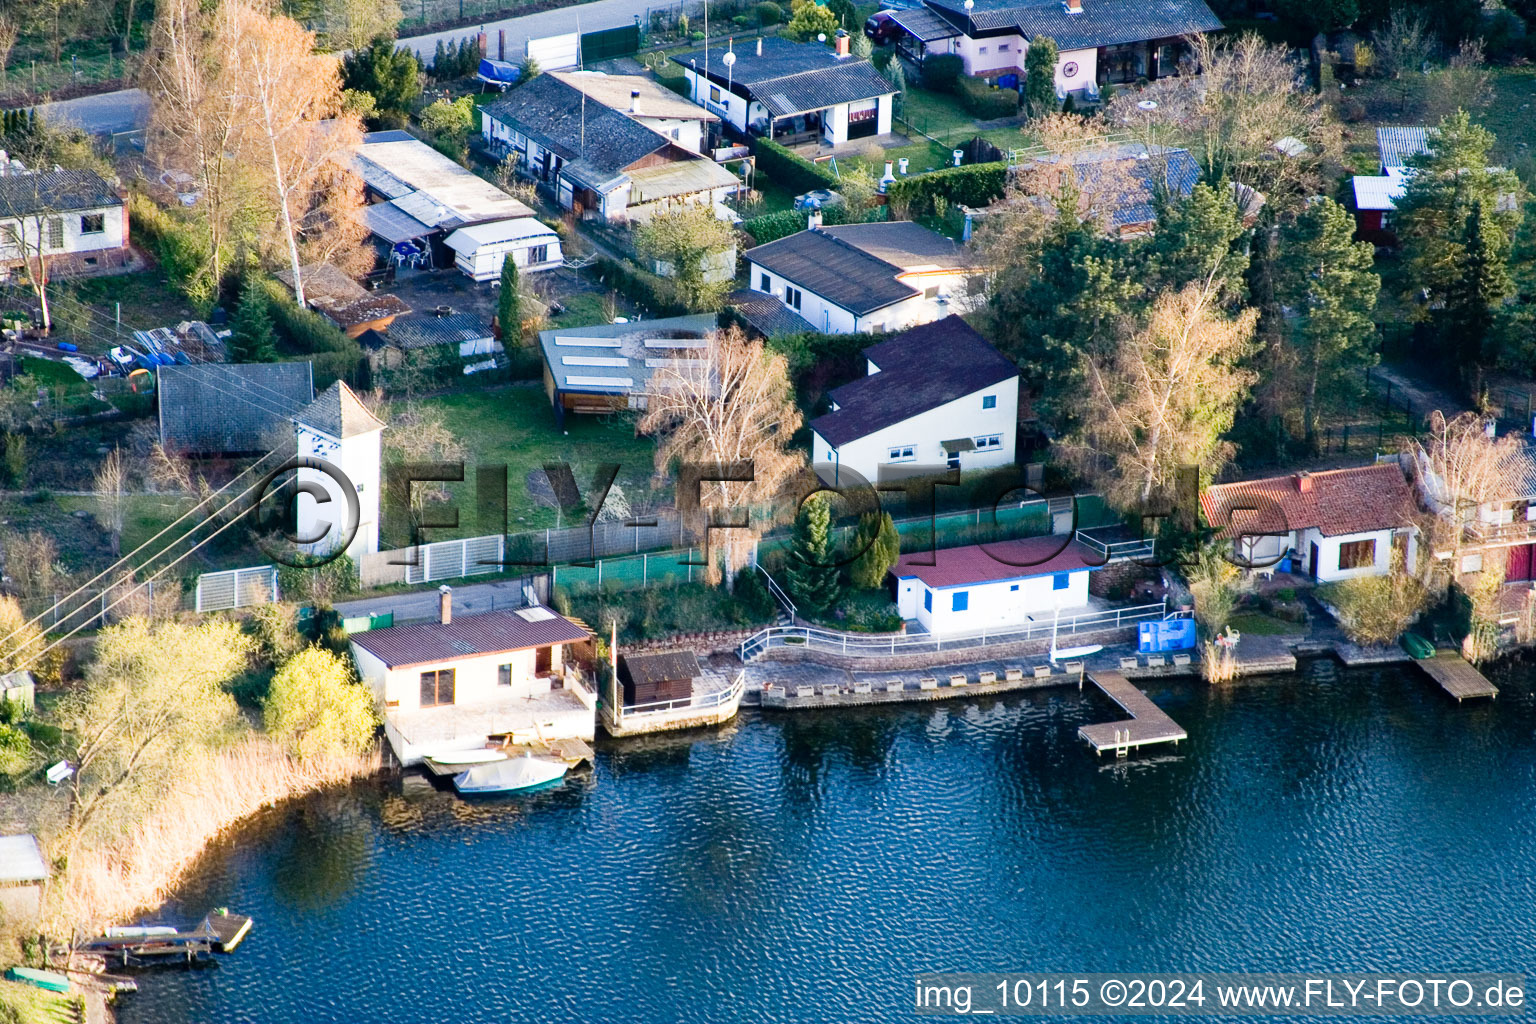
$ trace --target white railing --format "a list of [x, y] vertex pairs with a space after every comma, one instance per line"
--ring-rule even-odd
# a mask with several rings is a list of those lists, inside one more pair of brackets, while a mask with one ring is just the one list
[[686, 703], [675, 701], [663, 701], [621, 706], [618, 718], [620, 722], [633, 718], [705, 710], [739, 702], [745, 690], [745, 671], [741, 670], [729, 687], [701, 696], [694, 696]]
[[794, 603], [762, 565], [755, 564], [755, 567], [762, 577], [768, 590], [781, 606], [790, 616], [792, 620], [795, 616], [797, 609]]
[[1091, 530], [1077, 530], [1076, 540], [1100, 554], [1106, 562], [1136, 558], [1151, 558], [1155, 553], [1155, 540], [1151, 538], [1139, 538], [1121, 541], [1106, 541], [1094, 536]]
[[967, 647], [984, 647], [1078, 633], [1123, 628], [1141, 621], [1164, 618], [1167, 613], [1166, 601], [1156, 603], [1040, 620], [1027, 626], [949, 634], [889, 634], [882, 636], [841, 632], [805, 626], [772, 626], [751, 635], [741, 643], [738, 654], [743, 661], [751, 660], [773, 647], [794, 647], [856, 657], [869, 657], [902, 653], [920, 653]]

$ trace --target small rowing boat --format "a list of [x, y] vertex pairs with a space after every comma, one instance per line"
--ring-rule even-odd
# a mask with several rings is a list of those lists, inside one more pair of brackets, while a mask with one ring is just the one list
[[1400, 641], [1403, 648], [1412, 658], [1420, 660], [1435, 657], [1435, 647], [1433, 643], [1424, 637], [1414, 632], [1405, 632], [1402, 636]]
[[432, 755], [426, 759], [440, 766], [450, 766], [465, 767], [507, 760], [507, 755], [504, 751], [487, 748], [479, 748]]
[[567, 773], [567, 766], [563, 763], [544, 760], [526, 754], [522, 757], [473, 766], [453, 778], [455, 789], [462, 795], [509, 793], [533, 789], [555, 783]]

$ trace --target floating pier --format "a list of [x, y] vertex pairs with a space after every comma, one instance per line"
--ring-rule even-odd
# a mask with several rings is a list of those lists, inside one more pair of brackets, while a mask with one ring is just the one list
[[1128, 720], [1084, 726], [1079, 729], [1079, 736], [1090, 744], [1099, 755], [1110, 749], [1119, 757], [1126, 756], [1131, 749], [1138, 749], [1142, 746], [1171, 742], [1175, 744], [1188, 736], [1182, 728], [1118, 671], [1092, 671], [1086, 676], [1106, 695], [1131, 716]]
[[1451, 651], [1438, 651], [1433, 657], [1415, 661], [1443, 689], [1460, 703], [1463, 699], [1480, 697], [1497, 698], [1498, 690], [1481, 672], [1469, 663], [1458, 653]]
[[195, 928], [185, 931], [173, 927], [140, 925], [109, 928], [105, 934], [85, 941], [75, 947], [75, 952], [99, 955], [105, 965], [144, 966], [181, 960], [188, 963], [206, 958], [213, 952], [230, 953], [244, 941], [252, 926], [252, 918], [219, 910], [207, 915]]

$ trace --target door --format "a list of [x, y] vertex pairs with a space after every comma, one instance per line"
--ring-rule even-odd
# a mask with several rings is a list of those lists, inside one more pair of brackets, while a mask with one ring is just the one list
[[541, 646], [536, 649], [535, 664], [535, 673], [540, 676], [549, 674], [552, 666], [552, 646]]
[[1512, 546], [1509, 550], [1508, 563], [1506, 573], [1506, 580], [1512, 582], [1524, 582], [1536, 579], [1536, 544]]
[[1308, 566], [1311, 576], [1315, 579], [1319, 578], [1319, 550], [1318, 545], [1315, 541], [1310, 543], [1309, 548], [1309, 561]]

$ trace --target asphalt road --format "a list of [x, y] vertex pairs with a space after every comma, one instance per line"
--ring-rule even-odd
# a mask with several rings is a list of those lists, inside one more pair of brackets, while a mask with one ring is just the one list
[[443, 32], [399, 39], [399, 45], [411, 47], [423, 60], [431, 61], [438, 42], [456, 41], [480, 31], [487, 32], [487, 53], [494, 58], [498, 51], [498, 31], [506, 31], [506, 54], [509, 61], [520, 62], [525, 54], [527, 39], [577, 32], [591, 32], [634, 24], [638, 17], [642, 24], [648, 21], [650, 9], [674, 9], [678, 3], [638, 0], [596, 0], [554, 10], [461, 27]]
[[149, 97], [141, 90], [136, 88], [81, 97], [69, 100], [40, 104], [37, 108], [42, 115], [56, 122], [77, 124], [91, 134], [105, 135], [142, 129], [147, 126], [150, 107]]
[[[335, 609], [343, 618], [393, 612], [396, 623], [433, 619], [438, 616], [439, 594], [436, 584], [419, 591], [397, 593], [335, 604]], [[523, 607], [521, 580], [505, 580], [492, 583], [465, 584], [461, 581], [448, 581], [453, 588], [453, 614], [457, 616], [479, 614], [511, 608]]]

